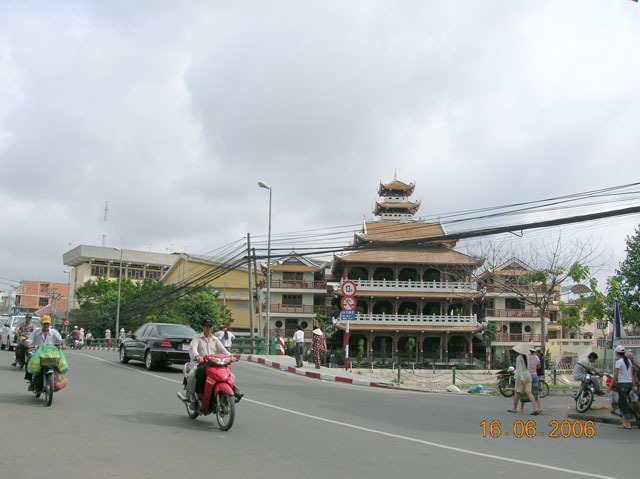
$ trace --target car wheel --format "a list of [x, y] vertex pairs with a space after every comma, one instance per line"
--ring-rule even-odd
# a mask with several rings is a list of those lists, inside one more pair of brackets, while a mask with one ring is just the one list
[[151, 352], [147, 351], [145, 355], [145, 359], [144, 364], [145, 362], [145, 367], [147, 370], [151, 370], [155, 369], [155, 363], [152, 359]]
[[120, 348], [119, 355], [119, 359], [121, 363], [125, 364], [129, 362], [129, 358], [127, 357], [126, 352], [124, 346], [121, 346]]

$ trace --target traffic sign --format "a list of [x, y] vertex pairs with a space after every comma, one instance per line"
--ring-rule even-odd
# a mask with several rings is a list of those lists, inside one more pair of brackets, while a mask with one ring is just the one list
[[341, 288], [341, 292], [342, 292], [344, 296], [353, 296], [356, 294], [357, 290], [356, 284], [352, 281], [351, 280], [347, 280], [342, 283]]
[[63, 321], [63, 326], [65, 326], [65, 327], [70, 325], [70, 320], [66, 319], [64, 320]]
[[340, 312], [340, 320], [343, 321], [351, 321], [355, 320], [356, 312], [354, 311], [344, 311], [344, 310]]
[[346, 296], [341, 299], [341, 309], [344, 311], [353, 311], [356, 309], [357, 303], [356, 299], [352, 296]]

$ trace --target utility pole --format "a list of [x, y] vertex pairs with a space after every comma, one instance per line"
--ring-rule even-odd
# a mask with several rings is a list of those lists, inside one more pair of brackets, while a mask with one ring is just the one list
[[[260, 299], [261, 295], [261, 289], [259, 285], [257, 272], [257, 268], [255, 248], [252, 249], [253, 256], [254, 272], [255, 284], [258, 302], [258, 307], [259, 311], [258, 312], [259, 325], [258, 329], [260, 338], [264, 336], [264, 332], [262, 328], [262, 318], [261, 303]], [[266, 349], [266, 344], [265, 347]]]
[[249, 299], [249, 310], [250, 332], [250, 336], [251, 338], [255, 337], [254, 330], [253, 292], [252, 284], [251, 271], [251, 258], [250, 237], [250, 233], [247, 233], [247, 249], [248, 271], [248, 277]]

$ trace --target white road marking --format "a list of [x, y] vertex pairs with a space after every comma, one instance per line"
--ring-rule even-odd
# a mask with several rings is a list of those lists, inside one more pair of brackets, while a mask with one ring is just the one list
[[[294, 414], [303, 417], [365, 432], [425, 445], [433, 447], [470, 455], [481, 457], [488, 459], [530, 466], [553, 471], [601, 479], [620, 479], [613, 476], [608, 476], [587, 472], [568, 469], [555, 466], [537, 463], [479, 452], [415, 438], [391, 433], [324, 418], [266, 403], [246, 398], [242, 401], [281, 411], [290, 414]], [[75, 353], [83, 356], [101, 361], [131, 371], [172, 382], [182, 384], [182, 381], [175, 380], [115, 363], [112, 361], [81, 353]]]

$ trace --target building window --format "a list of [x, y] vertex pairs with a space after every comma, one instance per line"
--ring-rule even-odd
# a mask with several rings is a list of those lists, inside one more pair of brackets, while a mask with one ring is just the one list
[[508, 309], [516, 309], [521, 310], [525, 309], [525, 307], [524, 302], [516, 298], [505, 298], [505, 308]]
[[47, 306], [49, 303], [49, 298], [47, 297], [40, 297], [39, 300], [39, 306], [42, 307]]
[[161, 272], [157, 271], [146, 271], [145, 274], [146, 278], [151, 279], [159, 279], [161, 275]]
[[602, 330], [607, 329], [608, 325], [608, 322], [606, 321], [598, 321], [597, 324], [597, 328]]
[[526, 333], [530, 333], [532, 330], [531, 326], [530, 325], [526, 325], [524, 328], [524, 330]]
[[235, 311], [245, 311], [249, 309], [249, 305], [246, 303], [233, 303], [232, 308]]
[[302, 295], [283, 295], [282, 298], [282, 304], [285, 305], [302, 305]]
[[107, 267], [105, 266], [96, 265], [92, 265], [91, 270], [91, 275], [94, 276], [106, 276], [107, 274]]
[[600, 348], [605, 348], [606, 342], [606, 340], [604, 339], [598, 339], [597, 342], [597, 347]]
[[144, 271], [143, 270], [133, 269], [129, 269], [128, 272], [127, 276], [132, 279], [143, 279], [144, 275]]
[[283, 280], [286, 281], [299, 281], [303, 280], [303, 273], [299, 272], [283, 272]]
[[109, 277], [112, 278], [118, 278], [120, 269], [119, 265], [117, 266], [112, 266], [109, 271]]

